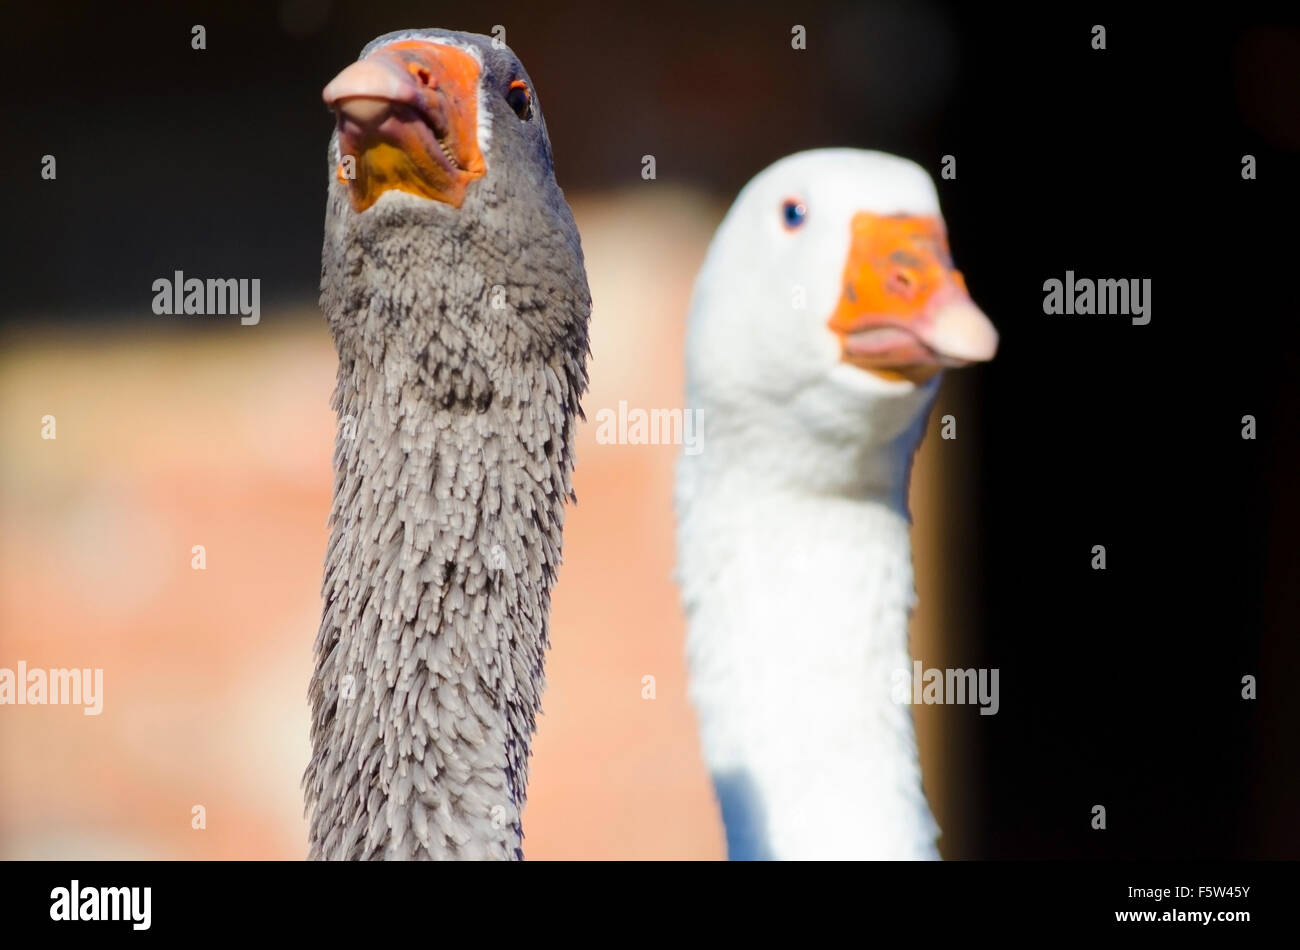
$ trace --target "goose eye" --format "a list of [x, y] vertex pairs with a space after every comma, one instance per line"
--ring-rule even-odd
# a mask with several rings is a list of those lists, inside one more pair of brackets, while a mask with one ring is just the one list
[[782, 206], [782, 220], [786, 230], [795, 230], [803, 224], [807, 214], [807, 208], [804, 203], [795, 199], [787, 199]]
[[526, 83], [521, 80], [515, 80], [510, 85], [505, 96], [507, 102], [521, 120], [527, 120], [531, 115], [531, 93]]

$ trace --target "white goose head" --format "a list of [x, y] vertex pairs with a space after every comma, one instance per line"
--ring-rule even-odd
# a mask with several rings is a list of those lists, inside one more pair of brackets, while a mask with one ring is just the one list
[[990, 321], [970, 300], [962, 275], [953, 267], [936, 191], [928, 174], [915, 163], [883, 153], [848, 149], [825, 149], [794, 154], [765, 169], [742, 190], [717, 231], [696, 285], [687, 350], [688, 381], [697, 406], [712, 410], [711, 424], [759, 413], [770, 420], [773, 407], [793, 404], [816, 429], [837, 440], [877, 441], [894, 437], [932, 396], [941, 370], [992, 358], [999, 338]]

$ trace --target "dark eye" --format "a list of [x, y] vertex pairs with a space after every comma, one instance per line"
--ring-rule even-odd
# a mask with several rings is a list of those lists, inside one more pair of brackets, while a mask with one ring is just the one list
[[531, 115], [531, 93], [526, 83], [521, 80], [515, 80], [510, 85], [505, 96], [507, 102], [521, 120], [527, 120]]
[[807, 214], [807, 207], [803, 202], [796, 199], [787, 199], [782, 206], [782, 221], [787, 230], [795, 230], [803, 224]]

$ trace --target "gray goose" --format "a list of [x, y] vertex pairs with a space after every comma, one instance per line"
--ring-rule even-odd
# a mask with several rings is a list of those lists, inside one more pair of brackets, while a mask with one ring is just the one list
[[304, 779], [312, 859], [520, 859], [529, 752], [542, 690], [551, 591], [560, 561], [564, 505], [571, 497], [575, 419], [587, 381], [589, 294], [579, 236], [553, 172], [551, 147], [531, 80], [514, 53], [484, 36], [437, 29], [390, 33], [373, 40], [323, 91], [338, 124], [329, 144], [329, 185], [322, 259], [321, 304], [337, 349], [335, 479], [323, 584], [324, 608], [310, 689], [312, 754]]

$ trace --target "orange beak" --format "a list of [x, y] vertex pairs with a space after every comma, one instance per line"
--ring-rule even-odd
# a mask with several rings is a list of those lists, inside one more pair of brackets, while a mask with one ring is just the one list
[[336, 113], [341, 157], [338, 178], [347, 185], [353, 210], [361, 212], [373, 205], [386, 190], [394, 189], [460, 207], [470, 181], [485, 174], [486, 166], [479, 147], [477, 123], [479, 64], [470, 54], [450, 46], [424, 41], [405, 41], [385, 46], [343, 70], [323, 90], [323, 101]]
[[999, 336], [989, 320], [971, 301], [961, 274], [953, 268], [943, 224], [937, 217], [897, 215], [881, 216], [864, 212], [856, 214], [851, 224], [851, 247], [844, 274], [842, 296], [828, 324], [840, 339], [843, 360], [887, 379], [924, 382], [945, 367], [957, 367], [993, 358]]

